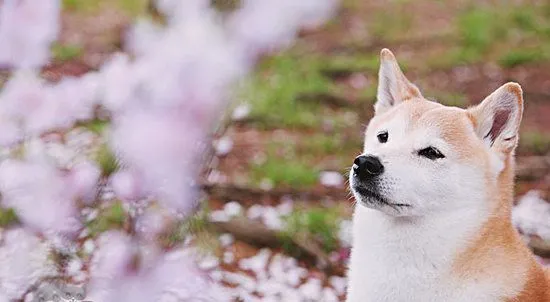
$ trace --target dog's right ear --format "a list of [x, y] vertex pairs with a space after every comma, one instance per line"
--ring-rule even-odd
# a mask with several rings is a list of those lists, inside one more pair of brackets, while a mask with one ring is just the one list
[[385, 112], [394, 106], [400, 103], [413, 98], [421, 98], [422, 96], [418, 88], [407, 79], [401, 70], [393, 53], [389, 50], [384, 48], [381, 52], [380, 57], [380, 65], [378, 86], [377, 95], [377, 101], [374, 106], [376, 116]]
[[518, 133], [522, 117], [523, 109], [523, 94], [520, 84], [509, 82], [499, 88], [487, 97], [478, 105], [467, 110], [468, 114], [474, 125], [474, 129], [477, 135], [490, 147], [501, 152], [506, 153], [513, 151], [517, 144], [518, 140]]

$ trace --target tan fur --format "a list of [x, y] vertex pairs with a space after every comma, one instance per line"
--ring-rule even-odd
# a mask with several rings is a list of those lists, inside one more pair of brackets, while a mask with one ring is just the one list
[[518, 294], [512, 297], [503, 297], [505, 301], [523, 302], [532, 301], [550, 301], [550, 291], [549, 280], [545, 275], [544, 271], [534, 259], [531, 252], [523, 243], [510, 221], [513, 192], [513, 159], [510, 153], [506, 160], [505, 167], [499, 177], [497, 186], [498, 190], [489, 193], [493, 196], [491, 216], [483, 226], [477, 237], [473, 239], [471, 245], [459, 254], [454, 263], [455, 274], [461, 278], [472, 280], [498, 277], [500, 282], [504, 283], [509, 288], [520, 286]]
[[[514, 155], [510, 153], [506, 155], [504, 170], [500, 173], [496, 186], [487, 179], [487, 188], [493, 188], [488, 194], [495, 197], [491, 200], [491, 215], [478, 234], [476, 238], [472, 238], [471, 244], [456, 257], [454, 264], [455, 274], [460, 278], [471, 280], [497, 277], [509, 288], [520, 287], [518, 295], [511, 297], [505, 297], [504, 301], [516, 302], [539, 301], [550, 301], [550, 288], [548, 276], [534, 259], [531, 252], [524, 244], [511, 223], [511, 208], [513, 200], [514, 170]], [[465, 117], [461, 114], [442, 114], [442, 122], [440, 126], [443, 131], [442, 135], [446, 141], [452, 144], [463, 155], [463, 159], [484, 159], [486, 167], [487, 163], [482, 147], [469, 141], [470, 136], [460, 129], [467, 129], [464, 124], [465, 120], [471, 122], [474, 128], [477, 124], [477, 120], [466, 111]], [[516, 85], [508, 85], [507, 88], [517, 96], [519, 101], [522, 102], [521, 89]]]
[[[496, 186], [487, 180], [487, 188], [494, 188], [488, 194], [495, 197], [491, 201], [491, 215], [478, 234], [477, 238], [473, 238], [471, 245], [459, 254], [454, 263], [455, 274], [461, 278], [466, 278], [470, 280], [498, 277], [509, 289], [521, 285], [518, 295], [511, 297], [505, 297], [504, 301], [524, 302], [531, 301], [550, 301], [550, 284], [548, 276], [533, 257], [532, 253], [524, 244], [511, 223], [511, 210], [513, 199], [514, 171], [514, 162], [513, 153], [507, 153], [505, 161], [505, 167], [499, 176]], [[464, 143], [466, 139], [464, 135], [450, 129], [446, 136], [446, 140], [456, 145], [469, 146], [473, 145]], [[484, 151], [470, 148], [464, 152], [472, 158], [479, 158]], [[508, 89], [515, 94], [521, 103], [521, 89], [514, 85], [508, 85]], [[466, 117], [475, 126], [477, 121], [468, 113]], [[452, 124], [460, 122], [455, 119]], [[453, 127], [454, 129], [463, 127]]]
[[[546, 301], [550, 302], [550, 271], [542, 269], [533, 257], [532, 253], [524, 244], [511, 223], [511, 209], [513, 198], [514, 171], [513, 154], [507, 154], [504, 170], [500, 173], [497, 184], [486, 183], [488, 188], [495, 188], [488, 194], [495, 197], [491, 200], [491, 215], [478, 234], [476, 238], [472, 238], [471, 244], [463, 251], [458, 254], [454, 262], [454, 274], [460, 278], [474, 280], [498, 277], [507, 288], [518, 288], [517, 295], [510, 297], [503, 297], [504, 301], [509, 302]], [[426, 113], [430, 115], [437, 115], [439, 126], [442, 131], [441, 136], [457, 150], [458, 150], [462, 160], [472, 161], [477, 160], [476, 164], [486, 166], [488, 160], [483, 149], [482, 145], [473, 143], [470, 133], [466, 133], [461, 129], [468, 129], [467, 125], [469, 121], [474, 128], [477, 122], [469, 113], [459, 109], [455, 112], [450, 111], [446, 108]], [[426, 106], [424, 106], [411, 114], [416, 115], [425, 113]], [[515, 86], [510, 86], [512, 92], [517, 93], [521, 101], [521, 92], [517, 90]], [[426, 117], [432, 121], [434, 117]]]

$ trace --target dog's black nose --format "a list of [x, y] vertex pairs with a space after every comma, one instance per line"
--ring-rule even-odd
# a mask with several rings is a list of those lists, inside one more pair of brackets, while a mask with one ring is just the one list
[[360, 178], [367, 178], [379, 175], [383, 173], [384, 167], [380, 161], [378, 157], [361, 155], [354, 159], [353, 172]]

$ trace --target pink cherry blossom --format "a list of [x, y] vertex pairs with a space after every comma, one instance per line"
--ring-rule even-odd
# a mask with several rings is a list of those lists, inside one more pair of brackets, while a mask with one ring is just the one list
[[0, 247], [0, 301], [11, 301], [19, 299], [26, 289], [41, 278], [46, 277], [58, 276], [54, 265], [50, 258], [50, 248], [47, 244], [27, 230], [19, 228], [8, 230], [3, 233], [3, 241]]
[[[131, 217], [124, 224], [124, 230], [103, 232], [97, 239], [87, 238], [84, 247], [92, 260], [75, 259], [71, 262], [88, 269], [87, 275], [77, 277], [86, 281], [92, 301], [224, 301], [232, 298], [208, 279], [202, 270], [195, 265], [196, 255], [188, 247], [168, 252], [162, 250], [155, 239], [164, 229], [167, 221], [191, 214], [197, 205], [197, 176], [210, 143], [208, 136], [218, 121], [231, 95], [231, 88], [250, 71], [260, 54], [287, 46], [301, 27], [316, 25], [331, 15], [336, 0], [248, 0], [225, 21], [210, 5], [209, 0], [159, 0], [155, 3], [168, 20], [164, 26], [140, 20], [129, 30], [124, 51], [113, 55], [99, 69], [79, 77], [66, 77], [53, 84], [39, 77], [38, 70], [48, 63], [50, 46], [59, 32], [60, 0], [0, 0], [0, 68], [13, 68], [12, 76], [0, 91], [0, 145], [7, 147], [2, 154], [6, 159], [0, 163], [1, 208], [13, 208], [19, 219], [17, 229], [6, 231], [4, 240], [0, 244], [0, 259], [8, 259], [0, 267], [0, 300], [22, 299], [21, 295], [46, 271], [34, 265], [35, 260], [47, 266], [49, 249], [61, 251], [71, 257], [77, 257], [79, 244], [74, 238], [93, 237], [83, 223], [98, 219], [106, 200], [121, 199]], [[75, 124], [93, 120], [99, 113], [112, 124], [93, 140], [108, 144], [122, 166], [107, 180], [89, 155], [65, 142]], [[145, 207], [139, 208], [133, 206], [142, 203]]]
[[47, 62], [49, 58], [49, 48], [51, 43], [56, 39], [59, 28], [58, 16], [59, 16], [60, 0], [43, 0], [39, 1], [29, 0], [4, 0], [0, 6], [0, 65], [27, 68], [39, 67]]
[[75, 207], [73, 203], [74, 195], [72, 191], [67, 188], [66, 177], [52, 165], [46, 162], [32, 162], [10, 159], [0, 163], [0, 190], [3, 195], [2, 206], [14, 208], [21, 222], [36, 230], [47, 234], [53, 232], [71, 233], [77, 230], [80, 225], [76, 217]]

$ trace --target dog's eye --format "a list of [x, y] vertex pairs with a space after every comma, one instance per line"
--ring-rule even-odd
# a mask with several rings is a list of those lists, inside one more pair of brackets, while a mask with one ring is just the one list
[[386, 131], [384, 131], [379, 133], [378, 132], [377, 137], [379, 142], [382, 143], [386, 143], [388, 140], [388, 132]]
[[437, 148], [433, 147], [428, 147], [418, 151], [418, 155], [425, 157], [432, 160], [440, 159], [445, 157]]

